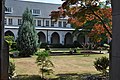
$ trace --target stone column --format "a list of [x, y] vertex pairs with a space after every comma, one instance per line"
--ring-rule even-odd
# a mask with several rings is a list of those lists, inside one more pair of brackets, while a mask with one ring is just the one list
[[64, 36], [61, 32], [61, 34], [58, 33], [60, 38], [60, 44], [64, 44], [63, 40], [64, 42]]
[[65, 34], [61, 34], [61, 38], [60, 36], [61, 40], [61, 42], [60, 42], [63, 46], [65, 42], [65, 40], [64, 42], [65, 38]]
[[113, 20], [113, 25], [112, 30], [113, 28], [113, 32], [112, 36], [113, 34], [112, 41], [112, 53], [110, 55], [110, 80], [120, 80], [120, 0], [112, 0], [112, 4], [113, 14], [112, 12], [113, 17], [112, 22]]
[[51, 44], [51, 34], [49, 30], [48, 35], [48, 44]]

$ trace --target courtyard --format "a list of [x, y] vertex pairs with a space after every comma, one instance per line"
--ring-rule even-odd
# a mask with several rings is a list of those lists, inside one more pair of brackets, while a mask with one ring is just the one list
[[[13, 62], [9, 62], [9, 67], [14, 64], [15, 64], [15, 71], [10, 71], [14, 73], [12, 74], [11, 72], [12, 78], [9, 73], [9, 78], [13, 79], [14, 80], [47, 80], [85, 80], [83, 79], [89, 80], [88, 78], [92, 78], [91, 80], [101, 79], [104, 80], [109, 79], [109, 54], [111, 50], [112, 30], [112, 18], [111, 16], [112, 10], [110, 6], [105, 5], [104, 9], [102, 9], [102, 2], [98, 5], [91, 5], [91, 6], [84, 4], [81, 0], [81, 4], [85, 5], [86, 7], [84, 11], [84, 7], [79, 7], [80, 10], [76, 10], [74, 14], [74, 7], [71, 7], [69, 11], [67, 8], [69, 6], [73, 6], [75, 3], [67, 1], [63, 2], [67, 5], [62, 5], [62, 6], [58, 8], [59, 4], [54, 4], [54, 5], [43, 3], [39, 3], [40, 5], [37, 4], [37, 3], [17, 1], [19, 2], [15, 5], [19, 4], [24, 3], [27, 5], [36, 5], [35, 7], [27, 8], [26, 9], [24, 13], [23, 12], [26, 6], [21, 6], [21, 11], [20, 16], [18, 13], [14, 14], [13, 10], [17, 12], [19, 12], [19, 7], [17, 6], [13, 6], [13, 5], [15, 1], [10, 0], [12, 1], [6, 1], [5, 5], [6, 7], [5, 15], [5, 23], [4, 21], [5, 26], [3, 25], [5, 27], [4, 34], [5, 32], [5, 37], [6, 42], [8, 42], [9, 47], [10, 48], [5, 51], [9, 50], [8, 53], [10, 50], [10, 59], [14, 61]], [[54, 17], [54, 13], [59, 12], [59, 11], [53, 11], [54, 8], [56, 8], [61, 12], [63, 17], [68, 16], [69, 18], [68, 20], [64, 19], [59, 19], [56, 24], [55, 22], [50, 19]], [[46, 73], [43, 77], [43, 72], [49, 72], [50, 69], [48, 65], [52, 63], [54, 65], [53, 70], [53, 74], [51, 75], [47, 75], [46, 77]], [[45, 48], [50, 47], [51, 47], [49, 54], [47, 53], [49, 52], [40, 52], [39, 51], [40, 55], [35, 53], [38, 51], [42, 44], [43, 44], [42, 48], [44, 47], [46, 51], [50, 50]], [[40, 7], [48, 7], [48, 12], [44, 11], [47, 10]], [[94, 7], [99, 7], [97, 6], [101, 7], [99, 9], [95, 10], [94, 11]], [[104, 44], [110, 45], [109, 46], [109, 51], [108, 51], [108, 47], [104, 46]], [[97, 64], [99, 68], [96, 68], [95, 61], [96, 59]], [[18, 50], [17, 55], [15, 54], [14, 50]], [[70, 10], [71, 14], [63, 15], [68, 12], [68, 14]], [[77, 47], [82, 48], [78, 50], [77, 51]], [[13, 67], [9, 69], [8, 74], [10, 70], [10, 69], [14, 68], [14, 65]], [[50, 53], [50, 60], [48, 59], [49, 55]], [[37, 57], [40, 57], [38, 61], [35, 60], [39, 58]], [[7, 65], [6, 67], [6, 74], [7, 72]], [[76, 15], [76, 13], [80, 14], [81, 15]], [[46, 15], [42, 15], [46, 12]], [[105, 14], [99, 14], [99, 12]], [[19, 16], [19, 18], [15, 16], [15, 15]], [[91, 15], [88, 14], [93, 14], [91, 18]], [[57, 49], [52, 49], [55, 48], [55, 45]], [[9, 5], [10, 3], [10, 7], [6, 5]], [[52, 13], [50, 15], [47, 13]], [[101, 68], [100, 70], [101, 66], [102, 64], [102, 70]], [[83, 8], [83, 12], [82, 10], [81, 8]], [[47, 16], [51, 16], [51, 18]], [[86, 0], [85, 3], [87, 3]], [[57, 17], [60, 18], [60, 16]], [[38, 7], [39, 9], [36, 8]], [[92, 25], [90, 24], [93, 23]], [[84, 27], [82, 28], [79, 27]], [[46, 62], [51, 62], [49, 63]], [[39, 66], [36, 65], [38, 64]]]
[[[47, 75], [48, 79], [62, 80], [62, 77], [65, 80], [69, 80], [70, 77], [71, 79], [72, 80], [78, 80], [78, 78], [82, 75], [92, 74], [93, 75], [98, 75], [101, 73], [97, 71], [93, 65], [94, 65], [95, 58], [99, 58], [104, 56], [109, 57], [109, 54], [108, 53], [100, 54], [90, 54], [89, 56], [85, 56], [82, 54], [75, 53], [79, 55], [52, 55], [50, 56], [50, 60], [53, 62], [54, 66], [53, 70], [54, 72], [55, 73], [49, 76], [48, 77]], [[34, 56], [23, 58], [12, 58], [14, 61], [16, 67], [15, 72], [15, 78], [13, 79], [18, 80], [18, 79], [21, 80], [39, 80], [40, 78], [41, 73], [39, 72], [39, 68], [36, 63], [36, 57], [38, 56], [32, 55]], [[63, 51], [67, 51], [67, 49], [63, 49]], [[54, 51], [56, 51], [56, 49], [51, 49]], [[62, 51], [62, 49], [61, 49], [57, 51]]]

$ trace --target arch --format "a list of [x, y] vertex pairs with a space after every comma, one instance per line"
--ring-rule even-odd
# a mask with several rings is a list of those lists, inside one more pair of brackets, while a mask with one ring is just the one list
[[37, 36], [38, 34], [38, 43], [41, 43], [39, 42], [44, 43], [46, 42], [46, 37], [44, 33], [42, 32], [38, 32]]
[[9, 30], [5, 32], [5, 36], [13, 36], [15, 39], [14, 33], [11, 31]]
[[54, 44], [59, 44], [60, 42], [60, 37], [58, 33], [57, 32], [53, 32], [55, 33], [52, 33], [51, 38], [51, 43]]
[[82, 33], [80, 33], [77, 38], [77, 41], [80, 43], [85, 43], [85, 35]]
[[64, 40], [64, 44], [73, 44], [73, 38], [71, 33], [67, 33], [65, 36]]

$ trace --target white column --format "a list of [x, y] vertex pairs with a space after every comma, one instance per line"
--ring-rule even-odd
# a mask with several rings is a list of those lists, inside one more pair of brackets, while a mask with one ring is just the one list
[[[48, 44], [51, 44], [51, 35], [49, 31], [48, 32]], [[46, 43], [47, 41], [47, 35], [46, 37]]]
[[63, 46], [64, 44], [64, 42], [65, 34], [60, 34], [60, 42]]

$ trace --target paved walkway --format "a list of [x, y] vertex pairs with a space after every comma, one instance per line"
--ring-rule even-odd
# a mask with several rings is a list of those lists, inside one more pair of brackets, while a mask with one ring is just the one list
[[[101, 50], [82, 50], [86, 52], [89, 51], [100, 53], [100, 51]], [[105, 54], [109, 52], [106, 50], [102, 50], [101, 53], [104, 53]]]

